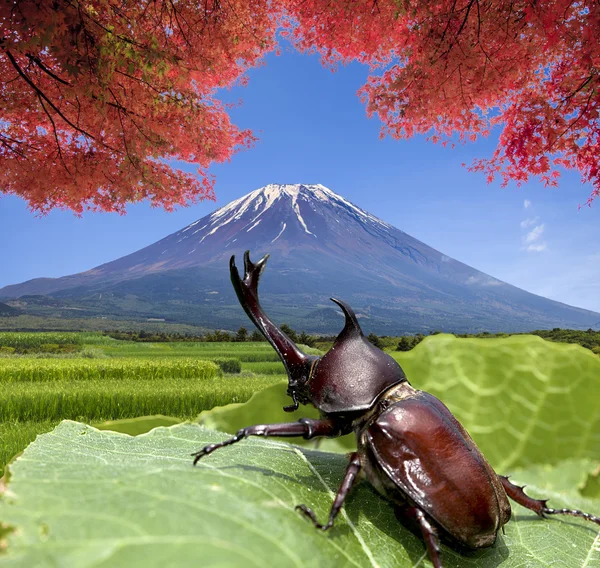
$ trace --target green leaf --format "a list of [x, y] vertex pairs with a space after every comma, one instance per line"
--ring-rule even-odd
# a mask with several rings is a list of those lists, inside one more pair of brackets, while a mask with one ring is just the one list
[[523, 466], [533, 463], [553, 463], [569, 458], [599, 459], [600, 450], [600, 358], [579, 345], [550, 342], [536, 336], [527, 335], [488, 339], [467, 339], [441, 334], [427, 338], [412, 351], [393, 354], [414, 387], [432, 393], [445, 403], [469, 432], [486, 457], [499, 473], [508, 471], [515, 466]]
[[[393, 353], [413, 386], [436, 395], [448, 406], [470, 433], [486, 457], [499, 473], [509, 473], [513, 467], [534, 463], [552, 463], [574, 457], [598, 459], [600, 454], [600, 358], [578, 345], [553, 343], [536, 336], [516, 336], [494, 339], [466, 339], [440, 334], [427, 338], [410, 352]], [[291, 403], [286, 393], [287, 383], [283, 382], [256, 393], [247, 403], [223, 406], [202, 413], [198, 420], [207, 427], [231, 433], [247, 425], [291, 421], [304, 417], [318, 417], [314, 408], [306, 406], [291, 414], [283, 412], [282, 407]], [[355, 439], [351, 436], [333, 440], [324, 440], [319, 448], [331, 451], [347, 452], [355, 448]], [[301, 441], [305, 446], [315, 444]]]
[[595, 470], [588, 475], [585, 483], [581, 491], [582, 495], [593, 498], [600, 499], [600, 464]]
[[[48, 566], [98, 568], [188, 566], [217, 567], [275, 566], [310, 567], [396, 567], [429, 566], [421, 538], [408, 530], [397, 520], [394, 508], [363, 481], [355, 488], [333, 529], [326, 533], [317, 530], [293, 509], [302, 502], [314, 508], [320, 519], [325, 519], [347, 462], [344, 456], [305, 449], [265, 439], [249, 439], [210, 455], [192, 467], [190, 453], [209, 443], [224, 439], [225, 435], [190, 424], [182, 424], [133, 437], [65, 420], [52, 432], [39, 437], [11, 467], [12, 479], [0, 502], [0, 520], [16, 529], [4, 537], [9, 547], [0, 557], [0, 567], [43, 567]], [[572, 518], [544, 520], [519, 507], [514, 508], [513, 518], [493, 548], [468, 552], [443, 545], [444, 568], [511, 568], [555, 565], [584, 568], [600, 567], [600, 530], [596, 525]], [[571, 483], [592, 469], [589, 460], [566, 461], [554, 467], [540, 466], [514, 471], [514, 481], [528, 483], [531, 496], [552, 498], [550, 505], [576, 507], [600, 515], [600, 501], [581, 497]]]

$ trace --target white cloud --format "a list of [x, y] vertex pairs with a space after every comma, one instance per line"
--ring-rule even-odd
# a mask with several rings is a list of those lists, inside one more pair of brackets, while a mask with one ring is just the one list
[[[541, 239], [545, 229], [545, 224], [540, 224], [535, 226], [522, 237], [522, 244], [523, 242], [522, 250], [529, 252], [541, 252], [547, 249], [547, 243]], [[536, 223], [540, 219], [537, 217], [527, 219], [521, 222], [521, 228], [525, 229]]]
[[544, 231], [544, 224], [542, 224], [534, 227], [524, 238], [524, 242], [527, 243], [531, 243], [535, 241], [539, 240]]
[[526, 228], [532, 225], [533, 225], [539, 221], [539, 217], [535, 217], [531, 218], [528, 218], [524, 220], [520, 223], [521, 228]]
[[540, 252], [546, 250], [547, 246], [548, 245], [544, 242], [541, 243], [533, 244], [528, 245], [526, 249], [529, 252]]
[[524, 202], [524, 208], [527, 209], [530, 207], [531, 207], [532, 203], [530, 200], [525, 199]]

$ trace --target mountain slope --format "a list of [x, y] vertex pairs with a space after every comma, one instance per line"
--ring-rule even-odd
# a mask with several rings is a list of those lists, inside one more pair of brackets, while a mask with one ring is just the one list
[[19, 315], [20, 311], [16, 309], [1, 302], [0, 303], [0, 317], [6, 317], [15, 316]]
[[[90, 314], [153, 316], [229, 329], [246, 322], [229, 283], [227, 263], [230, 256], [251, 249], [253, 260], [266, 253], [272, 254], [260, 288], [264, 306], [278, 319], [309, 331], [334, 332], [342, 320], [328, 299], [331, 295], [345, 298], [360, 313], [366, 330], [382, 333], [425, 331], [436, 329], [459, 332], [482, 330], [512, 331], [557, 327], [589, 328], [600, 322], [600, 314], [561, 304], [524, 291], [452, 259], [359, 208], [322, 185], [271, 185], [238, 199], [173, 234], [137, 252], [82, 273], [58, 279], [38, 279], [0, 289], [0, 297], [52, 296], [55, 307], [76, 308]], [[36, 306], [44, 302], [37, 297]]]

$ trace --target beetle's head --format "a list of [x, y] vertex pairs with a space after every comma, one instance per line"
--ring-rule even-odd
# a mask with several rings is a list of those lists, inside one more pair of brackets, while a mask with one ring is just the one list
[[306, 360], [300, 365], [288, 366], [288, 384], [287, 393], [292, 399], [292, 404], [284, 407], [284, 411], [288, 412], [292, 412], [298, 409], [299, 404], [308, 404], [311, 402], [308, 385], [314, 365], [321, 359], [316, 356], [306, 356]]

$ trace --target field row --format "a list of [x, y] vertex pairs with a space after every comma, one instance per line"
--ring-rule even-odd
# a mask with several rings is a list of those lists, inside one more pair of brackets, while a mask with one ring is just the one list
[[142, 358], [153, 358], [158, 357], [171, 358], [196, 356], [205, 359], [211, 359], [219, 357], [232, 357], [244, 362], [260, 362], [267, 361], [274, 362], [279, 361], [279, 357], [269, 344], [255, 344], [261, 347], [256, 349], [252, 344], [223, 344], [237, 347], [233, 348], [225, 347], [221, 348], [213, 343], [173, 343], [159, 344], [130, 343], [123, 345], [108, 345], [100, 347], [107, 356]]
[[19, 358], [21, 359], [0, 359], [0, 383], [91, 380], [159, 380], [176, 377], [183, 379], [205, 379], [214, 378], [222, 375], [222, 371], [217, 364], [209, 361], [188, 358], [143, 360], [127, 359], [40, 359]]
[[27, 383], [12, 383], [3, 385], [0, 401], [0, 414], [4, 421], [69, 419], [79, 419], [83, 417], [87, 420], [116, 419], [155, 414], [162, 414], [193, 419], [200, 411], [220, 405], [245, 401], [256, 391], [274, 383], [273, 377], [230, 376], [195, 380], [176, 378], [164, 379], [160, 381], [141, 379], [64, 380], [59, 382]]
[[61, 332], [22, 333], [20, 332], [0, 332], [0, 347], [10, 347], [20, 349], [26, 349], [39, 347], [46, 344], [65, 345], [63, 344], [78, 345], [83, 344], [86, 334], [79, 333]]

